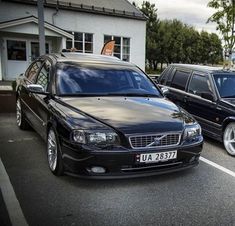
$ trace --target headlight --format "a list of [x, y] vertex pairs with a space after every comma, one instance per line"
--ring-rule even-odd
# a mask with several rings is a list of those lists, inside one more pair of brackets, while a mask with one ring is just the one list
[[84, 144], [103, 145], [110, 145], [119, 144], [119, 138], [117, 134], [115, 132], [111, 131], [92, 131], [78, 130], [74, 130], [72, 133], [72, 138], [73, 142], [80, 143], [80, 144]]
[[192, 140], [197, 137], [201, 135], [201, 128], [199, 124], [192, 124], [194, 125], [186, 126], [186, 127], [184, 131], [184, 140]]

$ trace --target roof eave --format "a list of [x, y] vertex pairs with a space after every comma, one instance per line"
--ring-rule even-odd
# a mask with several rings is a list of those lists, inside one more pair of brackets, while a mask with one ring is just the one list
[[[61, 9], [75, 11], [95, 14], [109, 16], [117, 17], [126, 18], [145, 21], [147, 20], [147, 17], [142, 13], [129, 12], [124, 10], [124, 11], [117, 10], [113, 9], [109, 9], [102, 7], [104, 8], [99, 7], [89, 6], [81, 4], [76, 4], [76, 5], [68, 3], [66, 4], [59, 4], [46, 2], [45, 4], [44, 2], [44, 7], [53, 8], [58, 7], [56, 8]], [[16, 3], [33, 5], [37, 5], [37, 1], [35, 0], [2, 0], [4, 1]]]

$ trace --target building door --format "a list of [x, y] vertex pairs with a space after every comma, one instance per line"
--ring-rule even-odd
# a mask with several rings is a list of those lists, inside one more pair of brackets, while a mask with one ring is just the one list
[[28, 65], [27, 46], [27, 41], [25, 40], [17, 40], [7, 39], [6, 42], [6, 63], [5, 68], [6, 66], [6, 71], [5, 80], [13, 80], [19, 75], [24, 72]]
[[[17, 76], [18, 76], [22, 73], [24, 73], [30, 63], [36, 59], [39, 55], [39, 42], [36, 40], [20, 40], [6, 39], [6, 67], [6, 73], [4, 77], [5, 80], [15, 80]], [[48, 42], [46, 44], [46, 53], [50, 53], [50, 46]]]

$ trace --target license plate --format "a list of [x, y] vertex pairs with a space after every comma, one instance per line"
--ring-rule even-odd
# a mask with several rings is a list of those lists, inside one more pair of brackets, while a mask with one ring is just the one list
[[138, 154], [136, 157], [136, 161], [140, 163], [152, 163], [166, 161], [174, 159], [178, 158], [177, 157], [177, 150], [173, 150], [175, 151], [160, 152], [156, 153], [150, 153]]

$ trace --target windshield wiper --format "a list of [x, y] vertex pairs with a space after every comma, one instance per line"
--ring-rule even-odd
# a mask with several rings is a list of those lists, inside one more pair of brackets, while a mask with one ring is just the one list
[[61, 94], [57, 96], [64, 97], [92, 97], [97, 96], [95, 97], [100, 96], [122, 96], [139, 97], [158, 97], [160, 96], [156, 94], [140, 93], [70, 93], [66, 94]]
[[85, 97], [100, 96], [105, 96], [103, 95], [107, 96], [107, 94], [93, 93], [69, 93], [67, 94], [61, 94], [58, 96], [63, 97]]
[[141, 93], [109, 93], [106, 95], [113, 96], [125, 96], [136, 97], [134, 96], [139, 97], [159, 97], [159, 95], [155, 94]]

